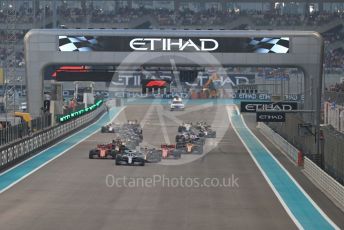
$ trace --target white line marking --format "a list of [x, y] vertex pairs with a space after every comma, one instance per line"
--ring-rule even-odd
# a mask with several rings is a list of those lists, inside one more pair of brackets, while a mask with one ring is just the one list
[[[62, 155], [66, 152], [73, 148], [77, 145], [96, 133], [100, 131], [98, 129], [68, 148], [62, 152], [43, 164], [38, 167], [19, 179], [9, 185], [5, 188], [1, 190], [0, 189], [0, 194], [4, 192], [12, 187], [29, 176], [43, 167], [49, 163]], [[0, 176], [7, 172], [8, 172], [14, 169], [24, 163], [40, 155], [46, 151], [54, 147], [69, 138], [74, 136], [88, 128], [91, 124], [86, 127], [70, 136], [67, 137], [50, 147], [41, 151], [41, 152], [31, 157], [17, 165], [7, 170], [0, 175]], [[110, 122], [113, 122], [116, 118], [125, 108], [126, 107], [122, 107], [118, 113], [114, 116]], [[95, 122], [97, 122], [106, 115], [108, 115], [109, 114], [105, 113]]]
[[154, 104], [152, 103], [149, 107], [145, 115], [141, 121], [140, 124], [141, 128], [143, 129], [145, 125], [146, 124], [149, 117], [150, 116], [153, 114]]
[[170, 114], [175, 112], [170, 111], [161, 111], [162, 114], [167, 118], [168, 118], [174, 122], [175, 124], [179, 125], [183, 123], [183, 120], [180, 119], [175, 116], [176, 115], [180, 115], [178, 114]]
[[164, 140], [166, 144], [171, 144], [167, 131], [167, 129], [165, 124], [165, 120], [163, 114], [163, 108], [162, 106], [158, 106], [157, 108], [156, 106], [156, 109], [158, 116], [161, 126], [161, 129], [163, 134]]

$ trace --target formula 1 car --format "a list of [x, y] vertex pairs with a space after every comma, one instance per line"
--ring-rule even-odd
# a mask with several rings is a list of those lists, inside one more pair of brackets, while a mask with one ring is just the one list
[[203, 152], [203, 145], [201, 144], [197, 144], [190, 142], [186, 142], [188, 143], [178, 143], [176, 146], [176, 148], [181, 150], [183, 154], [202, 154]]
[[206, 127], [200, 127], [202, 128], [197, 128], [195, 129], [198, 136], [206, 138], [216, 138], [216, 131], [211, 129], [210, 127], [204, 128]]
[[216, 131], [212, 129], [210, 125], [209, 125], [205, 122], [197, 122], [195, 126], [194, 125], [194, 129], [198, 131], [200, 136], [204, 136], [206, 138], [216, 138]]
[[191, 131], [191, 129], [193, 126], [193, 124], [191, 123], [184, 123], [178, 127], [178, 132], [186, 132]]
[[162, 151], [154, 148], [149, 148], [145, 147], [147, 148], [140, 148], [140, 152], [144, 155], [145, 162], [148, 163], [157, 163], [161, 161], [162, 159]]
[[117, 154], [116, 157], [116, 165], [136, 165], [143, 166], [145, 165], [145, 161], [144, 157], [140, 152], [133, 150], [125, 150], [124, 153]]
[[125, 144], [121, 139], [117, 138], [116, 140], [112, 140], [112, 142], [108, 144], [98, 144], [96, 148], [89, 151], [89, 157], [90, 159], [97, 158], [107, 158], [112, 157], [110, 158], [115, 158], [117, 154], [122, 153], [128, 148]]
[[138, 138], [142, 141], [143, 137], [143, 133], [142, 129], [140, 125], [137, 121], [138, 120], [128, 120], [126, 124], [122, 125], [120, 132], [121, 133], [122, 133], [137, 137]]
[[176, 136], [175, 140], [177, 144], [180, 143], [186, 144], [186, 143], [190, 142], [196, 144], [202, 145], [206, 142], [205, 141], [204, 137], [197, 135], [192, 132], [185, 132], [181, 133], [178, 133]]
[[111, 124], [108, 124], [104, 126], [101, 127], [101, 133], [112, 133], [119, 132], [119, 128], [121, 127], [117, 126], [116, 126], [110, 123]]
[[110, 158], [115, 159], [116, 157], [116, 155], [119, 151], [116, 150], [116, 146], [111, 143], [112, 144], [100, 144], [96, 146], [98, 147], [89, 151], [89, 159], [99, 158], [100, 159], [106, 159], [110, 157]]
[[137, 120], [128, 120], [127, 123], [122, 126], [123, 128], [127, 128], [132, 129], [139, 133], [142, 133], [142, 129], [140, 125]]
[[163, 144], [161, 145], [162, 157], [164, 159], [177, 159], [181, 158], [181, 154], [183, 152], [179, 149], [176, 149], [176, 146], [174, 145], [167, 144]]

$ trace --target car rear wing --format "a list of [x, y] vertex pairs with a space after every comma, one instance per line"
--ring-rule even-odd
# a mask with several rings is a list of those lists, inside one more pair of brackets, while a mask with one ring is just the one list
[[111, 147], [112, 144], [99, 144], [98, 143], [97, 148], [107, 148]]
[[173, 144], [161, 144], [161, 148], [174, 148], [177, 147]]

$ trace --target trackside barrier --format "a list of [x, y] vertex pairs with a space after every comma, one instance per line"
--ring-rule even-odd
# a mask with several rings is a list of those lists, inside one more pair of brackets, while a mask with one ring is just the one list
[[343, 212], [344, 210], [344, 186], [342, 185], [330, 176], [324, 171], [309, 159], [306, 157], [304, 157], [304, 167], [303, 171], [306, 176], [321, 190], [325, 193], [327, 197], [333, 201]]
[[282, 152], [285, 155], [296, 165], [302, 165], [302, 153], [292, 145], [286, 140], [277, 133], [274, 131], [272, 129], [262, 122], [258, 122], [258, 128], [264, 136], [275, 144]]
[[25, 157], [28, 157], [36, 151], [50, 144], [69, 133], [71, 133], [77, 129], [91, 122], [95, 119], [101, 114], [106, 111], [105, 103], [95, 110], [68, 122], [55, 126], [43, 131], [35, 133], [31, 136], [26, 137], [14, 143], [5, 146], [0, 149], [0, 171], [16, 163]]

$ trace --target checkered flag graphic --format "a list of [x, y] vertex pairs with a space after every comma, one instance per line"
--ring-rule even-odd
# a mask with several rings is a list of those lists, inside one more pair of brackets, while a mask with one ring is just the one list
[[59, 36], [59, 51], [74, 51], [79, 52], [88, 51], [92, 51], [94, 46], [97, 44], [97, 41], [95, 37], [89, 36]]
[[289, 53], [289, 38], [287, 37], [283, 37], [279, 38], [253, 38], [249, 43], [249, 47], [256, 53]]

